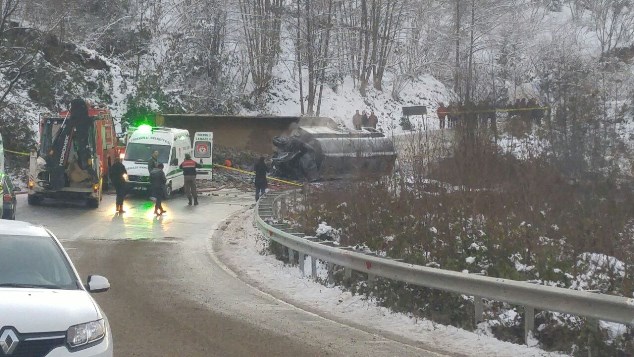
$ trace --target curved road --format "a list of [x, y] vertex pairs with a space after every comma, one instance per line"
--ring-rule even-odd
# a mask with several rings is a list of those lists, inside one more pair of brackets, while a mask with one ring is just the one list
[[98, 274], [106, 276], [111, 282], [110, 292], [94, 295], [109, 318], [113, 333], [116, 356], [437, 356], [442, 355], [413, 344], [400, 342], [320, 317], [290, 305], [249, 286], [229, 271], [218, 261], [211, 248], [212, 235], [231, 215], [252, 205], [253, 195], [224, 189], [212, 195], [200, 197], [200, 206], [186, 206], [186, 199], [179, 195], [163, 204], [168, 212], [161, 218], [154, 218], [152, 203], [139, 198], [128, 199], [125, 206], [128, 212], [121, 216], [114, 213], [114, 197], [106, 195], [99, 209], [92, 210], [80, 205], [46, 201], [42, 206], [27, 206], [25, 194], [19, 197], [17, 219], [44, 225], [56, 234], [70, 254], [81, 275]]

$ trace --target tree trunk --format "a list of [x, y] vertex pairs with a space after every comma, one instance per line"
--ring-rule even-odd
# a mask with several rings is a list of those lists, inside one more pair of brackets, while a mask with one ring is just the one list
[[299, 93], [299, 97], [301, 112], [303, 116], [305, 113], [303, 93], [303, 84], [301, 54], [302, 47], [301, 44], [301, 9], [300, 4], [301, 0], [297, 0], [297, 38], [296, 47], [297, 59], [298, 73]]
[[456, 19], [455, 36], [455, 65], [454, 72], [455, 70], [454, 77], [454, 92], [460, 96], [460, 35], [460, 0], [456, 0], [456, 16], [455, 21]]
[[465, 101], [471, 101], [472, 94], [473, 88], [472, 89], [473, 77], [473, 63], [474, 41], [475, 14], [475, 0], [471, 0], [471, 15], [470, 38], [469, 49], [468, 68], [467, 79], [465, 89]]
[[325, 79], [325, 75], [326, 69], [328, 62], [328, 56], [329, 42], [332, 24], [332, 10], [333, 0], [329, 0], [328, 7], [328, 15], [327, 26], [324, 51], [323, 58], [321, 65], [320, 85], [316, 116], [319, 116], [323, 91], [323, 86]]
[[314, 114], [315, 98], [315, 71], [314, 56], [313, 52], [314, 48], [314, 38], [312, 32], [311, 5], [311, 0], [306, 0], [306, 46], [307, 50], [308, 72], [308, 87], [307, 110], [307, 114], [312, 115]]

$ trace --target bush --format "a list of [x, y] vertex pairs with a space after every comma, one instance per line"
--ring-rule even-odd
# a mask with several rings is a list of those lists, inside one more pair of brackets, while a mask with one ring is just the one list
[[405, 130], [409, 131], [413, 130], [413, 126], [408, 116], [401, 116], [399, 124], [403, 130]]
[[[591, 180], [571, 180], [544, 158], [533, 158], [523, 161], [501, 154], [477, 133], [456, 145], [453, 156], [436, 162], [423, 170], [413, 169], [407, 176], [399, 172], [387, 179], [331, 183], [307, 189], [300, 209], [293, 218], [310, 236], [321, 221], [341, 230], [341, 244], [345, 246], [363, 245], [373, 251], [416, 264], [458, 271], [464, 271], [513, 280], [529, 280], [569, 288], [598, 289], [602, 292], [632, 297], [634, 282], [634, 244], [631, 239], [634, 219], [634, 196], [626, 186], [616, 185], [612, 179], [598, 176]], [[473, 328], [473, 304], [455, 295], [395, 282], [384, 281], [369, 288], [358, 282], [355, 290], [375, 297], [384, 306], [468, 329]], [[578, 326], [565, 324], [562, 330], [571, 329], [572, 333], [563, 333], [556, 342], [548, 332], [536, 335], [544, 341], [543, 347], [564, 350], [586, 346], [589, 339], [577, 339]], [[523, 321], [519, 320], [495, 327], [494, 333], [503, 339], [515, 342], [523, 341]], [[427, 190], [431, 187], [424, 177], [446, 182], [444, 189]], [[558, 321], [544, 321], [545, 329], [560, 328]], [[597, 271], [602, 272], [600, 280], [592, 278]], [[600, 346], [608, 346], [603, 337]]]

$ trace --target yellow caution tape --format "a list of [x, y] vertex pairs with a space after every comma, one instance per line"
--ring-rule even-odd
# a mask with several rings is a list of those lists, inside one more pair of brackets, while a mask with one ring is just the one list
[[[216, 164], [214, 164], [215, 167], [219, 167], [225, 169], [247, 174], [251, 175], [255, 175], [255, 173], [254, 172], [238, 169], [222, 165]], [[290, 181], [280, 179], [272, 177], [267, 177], [268, 180], [271, 180], [287, 184], [296, 186], [300, 187], [304, 186], [302, 184]]]
[[29, 153], [23, 152], [19, 152], [6, 149], [3, 150], [6, 152], [11, 153], [19, 155], [29, 156], [31, 154]]

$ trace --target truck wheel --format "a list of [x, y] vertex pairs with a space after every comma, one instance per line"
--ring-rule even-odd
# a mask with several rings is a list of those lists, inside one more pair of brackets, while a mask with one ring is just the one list
[[100, 203], [99, 199], [98, 199], [91, 198], [87, 200], [87, 206], [94, 209], [98, 208]]
[[36, 195], [28, 195], [27, 201], [29, 205], [37, 205], [41, 204], [42, 200], [42, 198]]
[[171, 181], [167, 186], [166, 184], [165, 195], [165, 199], [167, 199], [171, 197], [172, 193], [172, 188]]

